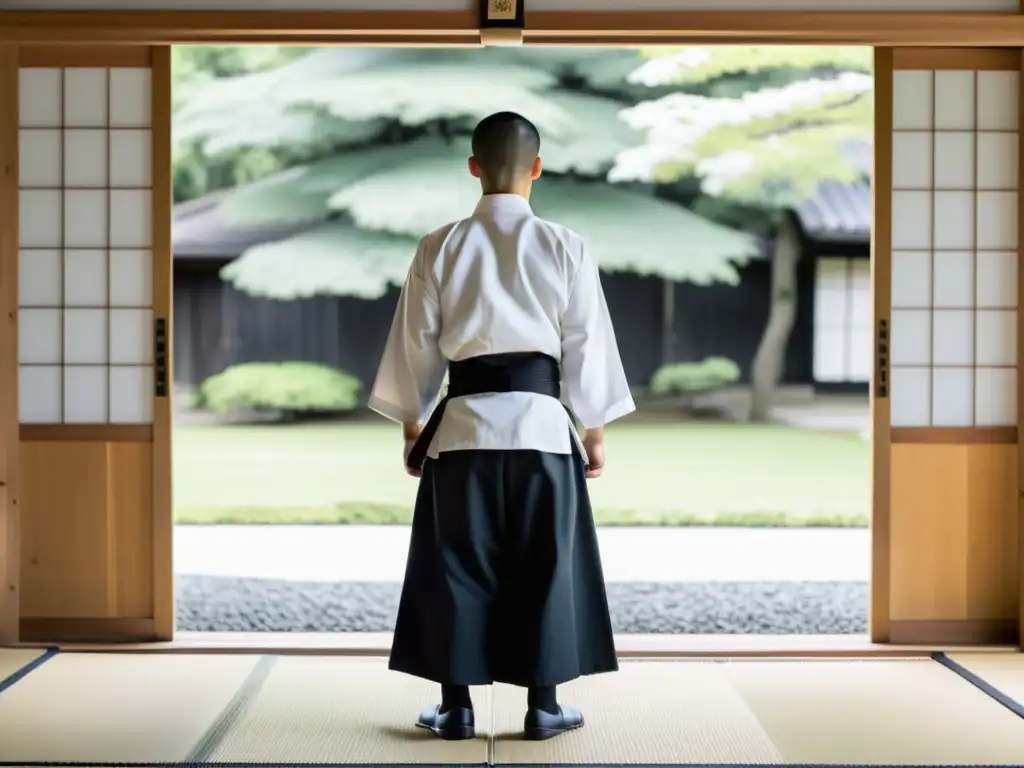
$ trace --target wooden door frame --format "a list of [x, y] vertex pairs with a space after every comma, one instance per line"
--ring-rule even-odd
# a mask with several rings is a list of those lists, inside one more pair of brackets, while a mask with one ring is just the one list
[[[170, 44], [294, 43], [308, 45], [479, 46], [481, 36], [475, 12], [424, 11], [246, 12], [220, 11], [85, 11], [79, 12], [7, 12], [0, 15], [0, 96], [17, 86], [16, 51], [20, 45], [156, 45], [165, 53], [154, 60], [154, 70], [170, 66]], [[530, 12], [523, 42], [538, 45], [802, 44], [875, 46], [877, 62], [892, 64], [892, 48], [1024, 47], [1024, 14], [724, 12], [552, 12]], [[0, 366], [0, 439], [7, 451], [0, 452], [0, 543], [6, 580], [0, 586], [0, 644], [18, 642], [19, 517], [17, 498], [18, 417], [16, 399], [3, 396], [17, 386], [17, 367]], [[888, 513], [889, 455], [874, 445], [873, 467], [871, 639], [880, 642], [888, 641], [889, 565]], [[154, 563], [156, 596], [163, 609], [154, 624], [154, 634], [164, 640], [173, 634], [173, 566], [169, 558], [172, 527], [169, 489], [161, 481], [153, 485], [161, 500], [154, 514]], [[169, 135], [170, 93], [160, 82], [170, 77], [154, 77], [154, 189], [170, 188]], [[5, 170], [0, 187], [0, 209], [8, 211], [17, 204], [17, 122], [0, 128], [0, 164]], [[16, 350], [16, 295], [10, 287], [13, 272], [0, 270], [0, 355]], [[154, 296], [155, 315], [170, 318], [171, 298], [169, 232], [154, 232], [154, 267], [167, 273], [157, 276], [168, 288]], [[883, 151], [892, 138], [878, 129], [880, 118], [889, 124], [884, 106], [876, 112], [876, 174], [886, 175], [891, 158]], [[873, 266], [876, 314], [881, 301], [888, 313], [889, 264]], [[6, 228], [0, 229], [0, 266], [17, 260], [17, 242]], [[872, 397], [873, 435], [889, 434], [887, 401], [879, 406]], [[873, 238], [892, 230], [888, 204], [876, 209]], [[153, 428], [170, 428], [170, 398], [157, 402]], [[1024, 637], [1024, 572], [1021, 583], [1021, 630]], [[158, 459], [169, 464], [166, 445]]]

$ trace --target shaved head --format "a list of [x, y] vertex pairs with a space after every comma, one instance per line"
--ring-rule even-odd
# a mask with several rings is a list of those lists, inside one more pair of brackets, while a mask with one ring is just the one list
[[539, 162], [540, 135], [536, 127], [524, 117], [514, 112], [499, 112], [486, 117], [476, 126], [472, 138], [472, 149], [477, 171], [486, 194], [512, 191], [513, 187], [524, 179], [532, 179], [539, 175]]

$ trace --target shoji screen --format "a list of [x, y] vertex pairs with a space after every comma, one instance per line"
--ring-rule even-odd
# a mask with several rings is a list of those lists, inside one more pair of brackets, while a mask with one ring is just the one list
[[1017, 610], [1017, 439], [1018, 363], [1020, 51], [1014, 50], [971, 50], [898, 49], [877, 54], [874, 280], [876, 319], [876, 366], [874, 386], [875, 510], [872, 631], [875, 638], [903, 642], [991, 642], [1015, 639]]
[[892, 153], [892, 275], [891, 424], [895, 427], [1012, 427], [1016, 426], [1017, 374], [1018, 122], [1018, 71], [980, 70], [896, 70], [894, 77]]
[[20, 71], [19, 130], [20, 163], [19, 184], [19, 360], [20, 420], [22, 424], [153, 424], [152, 187], [151, 73], [149, 67], [22, 67]]
[[170, 478], [169, 329], [170, 288], [169, 49], [144, 47], [79, 47], [23, 48], [18, 53], [17, 145], [18, 407], [21, 451], [21, 639], [128, 638], [168, 637], [174, 627], [170, 553]]

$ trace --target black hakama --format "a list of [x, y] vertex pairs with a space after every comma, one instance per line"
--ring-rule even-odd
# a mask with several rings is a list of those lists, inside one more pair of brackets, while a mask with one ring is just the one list
[[552, 686], [586, 675], [617, 670], [617, 662], [593, 515], [587, 492], [584, 465], [578, 455], [523, 450], [475, 451], [446, 452], [424, 464], [414, 515], [409, 556], [389, 665], [392, 669], [444, 684], [483, 685], [500, 682], [521, 686]]
[[[443, 452], [435, 459], [425, 459], [427, 448], [444, 414], [447, 398], [439, 404], [409, 458], [410, 466], [423, 468], [414, 514], [409, 554], [389, 668], [446, 685], [484, 685], [500, 682], [521, 686], [555, 686], [581, 676], [617, 670], [617, 661], [594, 520], [588, 494], [584, 457], [572, 432], [573, 453], [560, 454], [529, 450], [470, 450]], [[559, 398], [559, 363], [543, 354], [481, 356], [449, 365], [449, 398], [484, 392], [525, 391]]]

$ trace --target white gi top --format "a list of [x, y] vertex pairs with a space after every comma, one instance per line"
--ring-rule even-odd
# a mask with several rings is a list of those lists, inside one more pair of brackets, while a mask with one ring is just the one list
[[[375, 411], [397, 422], [425, 422], [436, 402], [448, 362], [489, 354], [539, 351], [561, 361], [562, 397], [586, 429], [600, 427], [635, 410], [621, 362], [596, 263], [588, 255], [581, 237], [571, 230], [536, 217], [526, 199], [512, 193], [482, 196], [473, 216], [437, 230], [421, 240], [402, 291], [368, 406]], [[558, 400], [534, 393], [512, 392], [484, 394], [451, 399], [427, 455], [435, 459], [440, 452], [471, 449], [504, 450], [526, 449], [565, 454], [572, 451], [569, 415]]]

